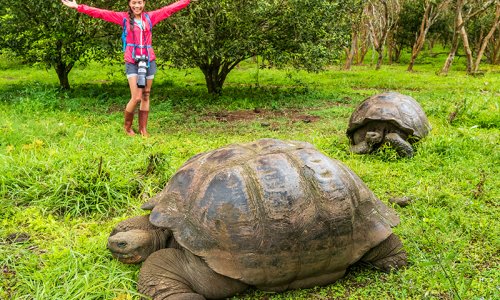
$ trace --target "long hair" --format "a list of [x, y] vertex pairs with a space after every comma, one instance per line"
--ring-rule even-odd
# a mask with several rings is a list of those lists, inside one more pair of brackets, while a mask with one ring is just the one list
[[133, 12], [129, 4], [128, 9], [129, 21], [130, 25], [130, 29], [133, 33], [134, 23], [134, 19], [135, 17]]
[[[135, 22], [134, 20], [135, 16], [129, 3], [131, 1], [129, 0], [128, 5], [128, 14], [129, 18], [130, 30], [132, 33], [133, 41], [135, 44], [135, 40], [134, 23]], [[146, 2], [146, 0], [144, 0], [144, 5]], [[143, 26], [145, 26], [144, 24]]]

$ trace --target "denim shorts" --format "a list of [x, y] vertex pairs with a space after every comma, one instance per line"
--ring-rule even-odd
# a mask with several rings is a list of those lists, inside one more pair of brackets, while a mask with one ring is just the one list
[[[133, 77], [138, 75], [138, 66], [139, 65], [126, 62], [125, 65], [127, 78]], [[150, 62], [149, 68], [147, 68], [146, 79], [153, 79], [155, 74], [156, 74], [157, 68], [156, 63], [154, 60]]]

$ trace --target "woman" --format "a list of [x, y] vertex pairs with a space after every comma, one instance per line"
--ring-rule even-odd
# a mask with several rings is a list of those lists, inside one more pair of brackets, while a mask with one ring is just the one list
[[[124, 56], [126, 68], [126, 73], [130, 88], [131, 98], [126, 107], [124, 113], [124, 128], [126, 133], [130, 136], [135, 136], [132, 126], [136, 106], [140, 101], [139, 116], [139, 131], [142, 136], [149, 136], [146, 128], [150, 106], [149, 102], [149, 98], [153, 80], [156, 70], [155, 54], [152, 46], [152, 27], [172, 14], [186, 7], [190, 2], [190, 0], [182, 0], [154, 11], [146, 12], [144, 10], [146, 0], [129, 0], [128, 4], [129, 8], [128, 12], [118, 12], [100, 9], [81, 4], [77, 4], [75, 0], [62, 0], [63, 4], [84, 14], [123, 26], [124, 40]], [[142, 56], [146, 58], [148, 66], [146, 76], [146, 83], [145, 87], [137, 87], [138, 69], [137, 59]]]

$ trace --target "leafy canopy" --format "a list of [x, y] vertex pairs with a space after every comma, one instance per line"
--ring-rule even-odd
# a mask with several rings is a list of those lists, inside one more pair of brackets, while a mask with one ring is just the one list
[[[78, 13], [62, 5], [59, 0], [42, 1], [30, 0], [16, 1], [0, 0], [0, 6], [4, 8], [0, 16], [1, 21], [0, 32], [0, 49], [9, 49], [16, 55], [22, 58], [24, 63], [33, 64], [42, 64], [49, 68], [55, 68], [62, 88], [70, 88], [67, 76], [77, 61], [84, 63], [91, 59], [107, 57], [120, 50], [116, 43], [111, 45], [108, 38], [110, 31], [115, 31], [114, 35], [119, 35], [116, 25], [109, 24]], [[85, 3], [103, 8], [110, 8], [117, 2], [110, 0], [92, 0]], [[126, 4], [122, 4], [122, 10], [126, 8]]]
[[351, 4], [352, 0], [339, 0], [335, 1], [313, 0], [308, 1], [298, 0], [204, 0], [191, 3], [186, 9], [172, 16], [170, 20], [155, 28], [155, 44], [161, 57], [168, 59], [175, 67], [199, 67], [205, 75], [208, 89], [210, 93], [220, 93], [226, 76], [242, 60], [258, 55], [263, 57], [268, 63], [276, 67], [292, 66], [298, 68], [317, 71], [337, 57], [349, 38], [348, 22], [345, 12]]

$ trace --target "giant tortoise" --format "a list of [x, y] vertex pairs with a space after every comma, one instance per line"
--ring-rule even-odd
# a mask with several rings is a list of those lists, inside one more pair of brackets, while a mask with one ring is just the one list
[[406, 254], [399, 239], [390, 229], [399, 223], [399, 218], [392, 209], [383, 204], [355, 173], [343, 164], [322, 154], [310, 144], [304, 142], [263, 139], [251, 143], [231, 145], [197, 155], [188, 160], [173, 176], [162, 191], [142, 206], [151, 214], [128, 219], [118, 224], [108, 239], [108, 247], [117, 259], [126, 263], [144, 262], [141, 268], [138, 281], [138, 291], [155, 299], [215, 299], [229, 297], [251, 286], [268, 291], [281, 291], [329, 284], [343, 276], [349, 266], [360, 261], [386, 271], [406, 266]]
[[414, 154], [414, 150], [411, 144], [419, 140], [427, 135], [431, 129], [429, 122], [425, 113], [417, 101], [409, 96], [394, 92], [388, 92], [375, 95], [364, 100], [355, 110], [351, 115], [347, 131], [351, 144], [351, 151], [360, 154], [364, 154], [372, 152], [378, 149], [382, 144], [387, 144], [395, 148], [399, 155], [406, 157], [412, 157]]

